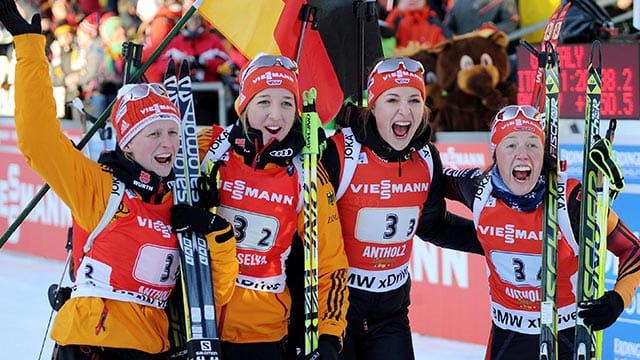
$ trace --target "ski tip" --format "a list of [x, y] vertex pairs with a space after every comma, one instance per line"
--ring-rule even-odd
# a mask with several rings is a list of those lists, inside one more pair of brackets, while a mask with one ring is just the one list
[[190, 75], [190, 67], [189, 62], [185, 59], [183, 59], [180, 64], [180, 66], [179, 77], [182, 78], [186, 77]]
[[170, 58], [167, 64], [167, 66], [165, 72], [165, 78], [167, 78], [175, 75], [175, 64], [173, 59], [171, 58]]

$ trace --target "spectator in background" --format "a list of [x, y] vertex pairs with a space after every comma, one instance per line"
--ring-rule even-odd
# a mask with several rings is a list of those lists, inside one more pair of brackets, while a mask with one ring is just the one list
[[455, 0], [454, 4], [445, 18], [445, 24], [454, 34], [459, 35], [467, 33], [476, 30], [483, 24], [487, 22], [492, 22], [501, 30], [508, 34], [518, 28], [520, 19], [517, 6], [515, 0]]
[[15, 56], [13, 44], [13, 38], [9, 32], [4, 27], [0, 22], [0, 115], [9, 115], [13, 114], [14, 104], [14, 99], [12, 86], [13, 82], [15, 62]]
[[191, 66], [192, 74], [192, 80], [198, 82], [203, 82], [220, 81], [220, 77], [218, 73], [218, 67], [227, 61], [229, 57], [220, 38], [209, 30], [210, 28], [199, 14], [193, 14], [179, 34], [169, 42], [165, 51], [157, 61], [157, 65], [164, 71], [166, 64], [171, 57], [178, 63], [183, 60], [187, 60]]
[[51, 3], [52, 20], [54, 24], [57, 24], [64, 21], [69, 24], [73, 26], [77, 26], [76, 14], [68, 0], [53, 0]]
[[[167, 35], [181, 16], [182, 10], [181, 4], [173, 0], [167, 0], [163, 5], [157, 0], [139, 0], [137, 6], [137, 11], [138, 15], [142, 21], [142, 23], [138, 30], [138, 36], [139, 42], [143, 44], [142, 61], [145, 62], [162, 41], [165, 39]], [[154, 66], [149, 68], [145, 73], [146, 78], [151, 82], [161, 82], [164, 74], [164, 70]]]
[[158, 12], [162, 4], [162, 0], [136, 0], [136, 13], [143, 23], [150, 23], [154, 18]]
[[245, 66], [249, 61], [236, 47], [221, 34], [214, 29], [211, 31], [218, 36], [221, 40], [226, 53], [229, 55], [229, 59], [217, 69], [221, 80], [226, 88], [225, 106], [227, 110], [227, 119], [233, 119], [236, 115], [233, 105], [234, 100], [239, 96], [239, 89], [240, 85], [238, 81], [239, 70]]
[[67, 87], [77, 84], [80, 91], [80, 96], [84, 101], [87, 112], [97, 117], [106, 107], [104, 99], [100, 93], [97, 75], [101, 68], [104, 60], [104, 51], [101, 40], [98, 36], [98, 25], [100, 16], [96, 11], [85, 17], [79, 24], [76, 31], [76, 40], [78, 45], [78, 49], [80, 66], [77, 71], [72, 72], [65, 77], [65, 83]]
[[[53, 17], [51, 9], [51, 4], [47, 1], [45, 1], [40, 4], [39, 12], [41, 15], [41, 21], [42, 33], [45, 37], [45, 51], [48, 53], [51, 44], [55, 38], [53, 31], [54, 31], [54, 24]], [[21, 8], [21, 12], [24, 14], [29, 13], [29, 11], [24, 11], [25, 9]], [[34, 11], [38, 11], [37, 9]]]
[[75, 97], [79, 95], [78, 88], [77, 77], [71, 81], [66, 81], [67, 75], [80, 70], [82, 64], [80, 60], [78, 46], [75, 40], [75, 27], [64, 20], [56, 25], [54, 33], [56, 38], [50, 46], [50, 57], [52, 81], [54, 88], [60, 88], [64, 93], [63, 99], [64, 105], [63, 119], [80, 119], [80, 114], [76, 111], [74, 111], [71, 102]]
[[[448, 13], [445, 19], [445, 24], [455, 35], [460, 35], [477, 30], [485, 23], [493, 23], [500, 30], [508, 34], [516, 30], [519, 26], [520, 18], [517, 5], [515, 0], [455, 0], [454, 4]], [[515, 52], [518, 41], [512, 41], [507, 48], [511, 70], [508, 81], [517, 83], [517, 58]]]
[[[190, 66], [192, 82], [220, 82], [221, 80], [218, 70], [229, 58], [219, 37], [210, 32], [210, 28], [199, 14], [193, 14], [186, 23], [184, 27], [178, 35], [170, 41], [165, 51], [153, 65], [158, 73], [164, 73], [167, 62], [172, 58], [178, 66], [182, 60], [187, 60]], [[218, 100], [220, 93], [209, 90], [194, 91], [194, 103], [198, 124], [210, 125], [214, 123], [220, 123], [218, 116], [219, 107]], [[184, 10], [186, 11], [189, 5], [185, 4]]]
[[118, 15], [121, 19], [123, 25], [126, 30], [127, 36], [130, 39], [136, 39], [138, 29], [142, 22], [137, 13], [137, 0], [118, 0]]
[[451, 32], [443, 25], [438, 17], [437, 13], [430, 9], [427, 4], [427, 0], [399, 0], [397, 5], [388, 15], [385, 21], [387, 25], [395, 35], [396, 41], [396, 54], [411, 55], [419, 50], [431, 48], [446, 39], [452, 36]]
[[[92, 117], [98, 117], [106, 108], [108, 104], [102, 84], [105, 55], [104, 47], [98, 33], [98, 25], [100, 21], [100, 15], [96, 11], [83, 19], [78, 26], [76, 33], [76, 39], [78, 46], [79, 69], [68, 74], [65, 78], [66, 87], [77, 86], [78, 90], [78, 95], [83, 101], [87, 113]], [[103, 128], [99, 129], [89, 141], [85, 149], [88, 157], [94, 160], [105, 150], [112, 150], [115, 146], [115, 139], [110, 121], [106, 120]], [[85, 118], [81, 118], [85, 128], [89, 125], [84, 122]]]
[[106, 98], [106, 104], [110, 104], [115, 97], [118, 90], [121, 86], [123, 81], [124, 59], [122, 53], [123, 43], [128, 41], [126, 31], [119, 16], [106, 14], [102, 16], [99, 26], [99, 34], [102, 41], [105, 54], [102, 70], [100, 74], [100, 90]]
[[100, 3], [100, 0], [81, 0], [83, 1], [78, 1], [78, 6], [80, 14], [90, 14], [94, 12], [98, 12], [99, 14], [102, 10], [102, 7]]

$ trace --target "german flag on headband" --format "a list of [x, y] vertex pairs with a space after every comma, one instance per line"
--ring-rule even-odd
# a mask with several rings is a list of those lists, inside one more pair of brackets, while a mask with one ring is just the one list
[[[357, 66], [359, 61], [355, 53], [359, 43], [357, 36], [357, 20], [353, 12], [353, 2], [349, 0], [232, 0], [204, 0], [198, 11], [241, 52], [250, 60], [260, 53], [281, 54], [296, 59], [303, 23], [298, 17], [302, 6], [307, 3], [318, 8], [317, 14], [318, 30], [312, 30], [310, 22], [304, 23], [306, 27], [300, 59], [298, 63], [300, 91], [315, 87], [318, 92], [317, 112], [325, 124], [334, 118], [339, 111], [345, 98], [357, 94]], [[382, 53], [377, 20], [366, 22], [365, 39], [365, 78], [368, 69]]]

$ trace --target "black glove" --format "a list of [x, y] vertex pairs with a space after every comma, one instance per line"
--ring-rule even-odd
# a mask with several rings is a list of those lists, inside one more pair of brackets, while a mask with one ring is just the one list
[[584, 319], [584, 324], [590, 326], [593, 331], [597, 331], [602, 330], [612, 325], [617, 319], [624, 309], [624, 303], [622, 298], [616, 291], [612, 290], [607, 292], [601, 297], [591, 301], [583, 301], [578, 304], [579, 308], [583, 309], [578, 312], [578, 316]]
[[198, 191], [200, 198], [198, 205], [205, 209], [209, 209], [220, 205], [220, 198], [217, 181], [217, 174], [219, 168], [223, 162], [222, 161], [218, 161], [214, 163], [209, 175], [203, 174], [198, 178], [197, 183]]
[[340, 349], [340, 340], [338, 337], [331, 335], [320, 335], [318, 342], [318, 348], [312, 353], [305, 357], [305, 360], [337, 360]]
[[16, 5], [15, 0], [0, 0], [0, 21], [9, 32], [14, 36], [29, 33], [41, 34], [41, 21], [39, 13], [34, 14], [29, 24], [19, 12]]
[[207, 210], [204, 210], [198, 207], [185, 204], [178, 204], [171, 207], [171, 224], [173, 232], [178, 232], [189, 231], [205, 235], [215, 231], [229, 230], [215, 237], [216, 242], [222, 243], [234, 237], [234, 233], [233, 228], [230, 223], [220, 216], [214, 214]]

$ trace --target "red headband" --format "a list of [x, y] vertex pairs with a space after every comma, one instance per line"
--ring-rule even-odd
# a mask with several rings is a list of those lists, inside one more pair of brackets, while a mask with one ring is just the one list
[[541, 121], [537, 119], [531, 119], [526, 117], [519, 111], [518, 115], [514, 118], [507, 120], [495, 121], [492, 127], [490, 142], [490, 155], [493, 156], [497, 147], [504, 138], [511, 133], [516, 132], [529, 132], [539, 137], [544, 144], [544, 132]]
[[[410, 59], [399, 59], [394, 58], [381, 61], [374, 69], [369, 76], [367, 87], [368, 89], [368, 98], [367, 100], [368, 106], [372, 106], [381, 94], [390, 89], [397, 87], [413, 87], [419, 90], [422, 98], [424, 101], [426, 92], [422, 67], [416, 71], [408, 71], [403, 61], [415, 61]], [[391, 61], [400, 61], [396, 69], [392, 71], [383, 71], [377, 69], [384, 63]]]
[[297, 75], [294, 70], [290, 70], [283, 66], [278, 65], [258, 67], [250, 69], [255, 60], [248, 64], [246, 69], [240, 73], [248, 72], [241, 81], [239, 95], [235, 103], [235, 108], [238, 115], [242, 114], [253, 97], [263, 90], [270, 88], [282, 88], [290, 91], [294, 95], [298, 111], [301, 111], [302, 105], [299, 91], [299, 87]]

